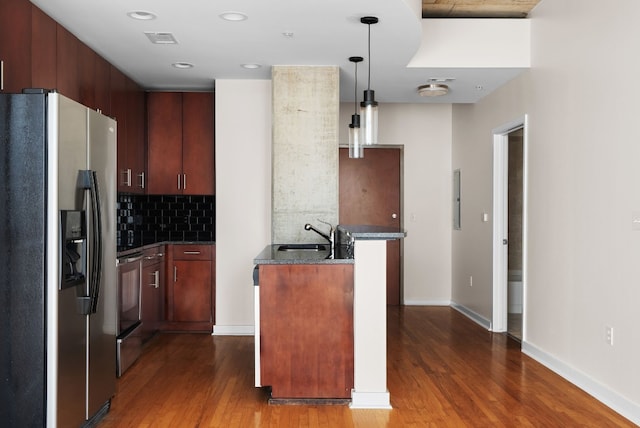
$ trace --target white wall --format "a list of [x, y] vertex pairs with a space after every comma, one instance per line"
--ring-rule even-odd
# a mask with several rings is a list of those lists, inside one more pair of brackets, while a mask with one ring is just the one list
[[[451, 127], [451, 104], [400, 104], [382, 103], [379, 108], [379, 145], [404, 145], [403, 169], [404, 173], [403, 216], [402, 223], [407, 233], [404, 243], [404, 304], [449, 304], [451, 297], [451, 240], [452, 218]], [[348, 145], [347, 127], [353, 111], [353, 103], [342, 103], [340, 111], [340, 145]]]
[[[462, 170], [462, 230], [453, 234], [453, 300], [487, 318], [491, 319], [491, 223], [480, 223], [480, 214], [492, 207], [492, 143], [491, 130], [524, 114], [529, 114], [528, 175], [528, 233], [524, 349], [636, 422], [640, 424], [640, 321], [640, 231], [632, 230], [632, 215], [640, 216], [640, 130], [636, 125], [640, 87], [640, 58], [638, 54], [640, 1], [619, 0], [604, 7], [596, 0], [543, 0], [531, 14], [532, 69], [475, 105], [456, 105], [453, 109], [453, 167]], [[605, 342], [605, 325], [614, 327], [614, 346]], [[468, 285], [468, 275], [474, 275], [473, 288]]]
[[270, 241], [271, 211], [271, 82], [267, 80], [216, 80], [215, 138], [216, 146], [216, 316], [214, 332], [218, 334], [251, 333], [253, 329], [253, 290], [252, 279], [253, 259]]
[[469, 68], [528, 67], [530, 63], [529, 41], [530, 33], [530, 21], [522, 19], [422, 19], [422, 37], [420, 47], [407, 67], [434, 68]]

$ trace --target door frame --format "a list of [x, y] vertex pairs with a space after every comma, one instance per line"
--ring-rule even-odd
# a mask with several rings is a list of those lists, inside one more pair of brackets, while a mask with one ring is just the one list
[[508, 284], [508, 245], [504, 244], [503, 240], [508, 238], [508, 137], [511, 132], [521, 129], [523, 130], [523, 173], [522, 254], [523, 318], [523, 342], [526, 336], [526, 305], [527, 250], [527, 240], [528, 220], [527, 215], [528, 161], [527, 157], [528, 149], [528, 117], [526, 114], [492, 130], [493, 138], [493, 232], [492, 243], [493, 301], [492, 320], [490, 330], [496, 332], [507, 332], [508, 302], [507, 288]]

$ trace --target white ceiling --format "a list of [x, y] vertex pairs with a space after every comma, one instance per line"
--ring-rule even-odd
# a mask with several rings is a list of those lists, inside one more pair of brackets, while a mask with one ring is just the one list
[[[494, 68], [406, 68], [420, 46], [422, 31], [419, 0], [241, 0], [30, 0], [37, 6], [143, 87], [152, 90], [211, 90], [216, 79], [270, 79], [272, 65], [336, 65], [340, 67], [341, 101], [353, 101], [354, 87], [354, 65], [347, 60], [351, 56], [362, 56], [366, 60], [359, 65], [358, 95], [367, 85], [367, 25], [360, 23], [361, 16], [377, 16], [380, 23], [371, 26], [371, 88], [375, 90], [377, 100], [383, 102], [411, 102], [467, 103], [476, 101], [518, 74], [522, 69]], [[448, 95], [435, 98], [418, 96], [415, 89], [432, 77], [455, 77]], [[174, 45], [153, 45], [144, 32], [170, 32], [179, 43]], [[222, 21], [219, 15], [227, 11], [238, 11], [247, 15], [249, 19], [239, 22]], [[134, 20], [126, 15], [132, 11], [150, 11], [158, 17], [153, 20]], [[195, 64], [192, 69], [180, 70], [171, 66], [175, 61]], [[251, 70], [240, 67], [245, 63], [260, 63], [262, 68]], [[293, 32], [293, 38], [284, 37], [285, 32]], [[485, 89], [481, 93], [475, 89], [479, 84]]]

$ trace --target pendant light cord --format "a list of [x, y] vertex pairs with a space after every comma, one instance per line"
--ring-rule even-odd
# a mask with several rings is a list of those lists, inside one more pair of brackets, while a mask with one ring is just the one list
[[370, 38], [371, 30], [371, 24], [367, 24], [368, 26], [368, 85], [367, 89], [370, 90], [371, 70], [371, 36]]
[[354, 95], [354, 114], [358, 115], [357, 114], [357, 89], [358, 80], [357, 75], [357, 62], [354, 61], [355, 67], [355, 76]]

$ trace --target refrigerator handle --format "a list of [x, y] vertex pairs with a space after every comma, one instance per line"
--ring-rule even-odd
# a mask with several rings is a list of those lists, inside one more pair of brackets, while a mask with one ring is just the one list
[[90, 313], [96, 313], [101, 284], [102, 270], [102, 219], [100, 195], [96, 171], [90, 170], [81, 171], [83, 187], [85, 190], [89, 190], [91, 210], [92, 228], [91, 244], [92, 252], [91, 252], [89, 285], [90, 309]]

